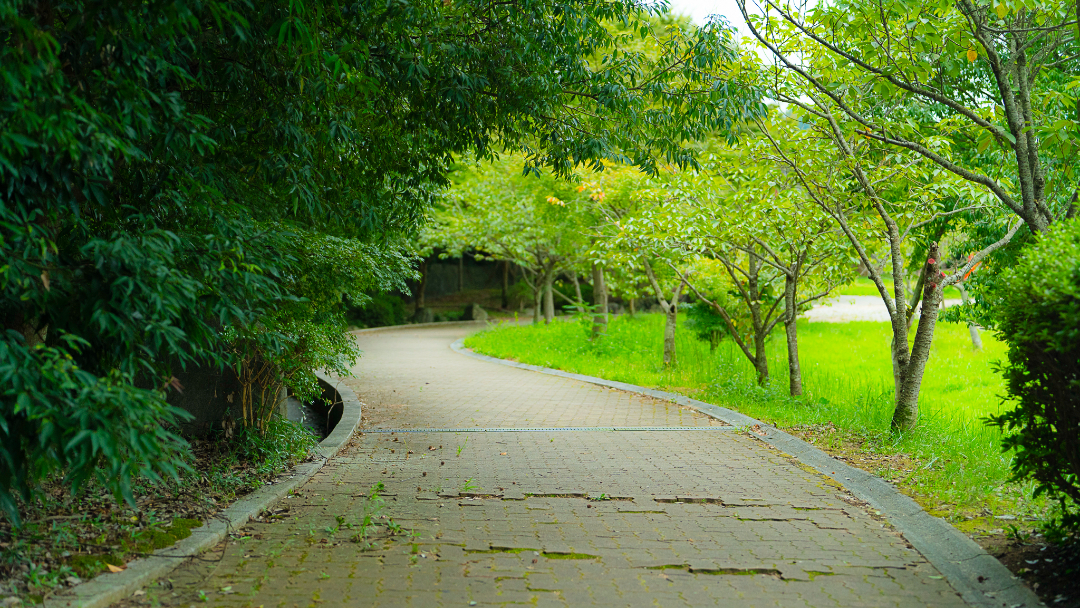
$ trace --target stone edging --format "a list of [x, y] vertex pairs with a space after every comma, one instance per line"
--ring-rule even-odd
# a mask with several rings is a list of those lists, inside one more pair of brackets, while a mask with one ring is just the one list
[[738, 412], [673, 393], [482, 355], [464, 347], [464, 339], [459, 339], [450, 346], [454, 351], [473, 358], [526, 370], [567, 378], [625, 391], [637, 393], [691, 407], [707, 415], [738, 427], [754, 427], [759, 434], [750, 434], [793, 457], [840, 484], [854, 495], [882, 513], [907, 541], [933, 564], [965, 601], [974, 606], [1015, 608], [1043, 606], [1038, 597], [997, 560], [987, 553], [972, 540], [940, 518], [932, 516], [911, 499], [880, 478], [841, 462], [802, 440]]
[[400, 325], [384, 326], [370, 328], [352, 329], [348, 333], [355, 335], [374, 333], [393, 330], [403, 330], [417, 328], [440, 327], [448, 327], [470, 325], [478, 325], [490, 321], [491, 319], [481, 321], [476, 320], [464, 321], [446, 321], [426, 323], [409, 323]]
[[198, 528], [193, 529], [191, 535], [168, 548], [156, 551], [150, 556], [130, 562], [122, 572], [101, 574], [90, 580], [46, 599], [43, 605], [47, 608], [97, 608], [106, 606], [129, 596], [137, 590], [170, 573], [187, 559], [198, 555], [220, 542], [230, 532], [246, 524], [248, 520], [306, 482], [318, 472], [328, 460], [342, 449], [361, 422], [361, 404], [354, 392], [338, 380], [317, 373], [318, 378], [336, 389], [342, 400], [342, 418], [333, 431], [317, 447], [319, 458], [311, 462], [304, 463], [282, 476], [274, 484], [264, 486], [235, 502]]

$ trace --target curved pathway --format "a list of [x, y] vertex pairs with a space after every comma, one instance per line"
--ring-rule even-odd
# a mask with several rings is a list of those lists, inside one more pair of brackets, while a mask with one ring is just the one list
[[[782, 454], [694, 410], [647, 397], [463, 357], [448, 347], [472, 328], [430, 327], [363, 333], [357, 337], [364, 354], [350, 383], [365, 403], [364, 433], [276, 512], [244, 528], [222, 551], [175, 572], [170, 590], [146, 592], [165, 605], [186, 605], [204, 595], [212, 606], [451, 606], [528, 604], [550, 606], [963, 606], [963, 601], [925, 558], [845, 491]], [[380, 525], [357, 537], [366, 513]], [[412, 534], [387, 536], [391, 522]], [[377, 500], [369, 498], [373, 486], [383, 487]]]

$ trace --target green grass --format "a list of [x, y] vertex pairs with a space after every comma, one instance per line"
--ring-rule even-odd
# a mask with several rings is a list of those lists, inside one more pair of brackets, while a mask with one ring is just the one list
[[790, 430], [832, 452], [846, 455], [853, 465], [881, 474], [936, 514], [949, 515], [964, 527], [1003, 527], [989, 516], [1000, 514], [1039, 516], [1046, 505], [1026, 499], [1031, 487], [1007, 483], [1011, 457], [1000, 450], [1001, 431], [982, 422], [987, 415], [1002, 411], [1003, 384], [992, 363], [1004, 358], [1005, 346], [984, 331], [984, 350], [973, 352], [966, 326], [940, 323], [920, 395], [920, 418], [917, 430], [900, 435], [889, 432], [893, 395], [888, 323], [860, 322], [839, 324], [799, 322], [800, 352], [806, 394], [799, 399], [788, 398], [785, 341], [779, 331], [767, 344], [773, 384], [763, 389], [755, 384], [753, 369], [732, 341], [726, 341], [712, 354], [708, 345], [684, 330], [677, 334], [678, 368], [668, 373], [661, 368], [663, 319], [659, 314], [614, 317], [605, 338], [595, 345], [587, 339], [587, 326], [579, 322], [554, 323], [549, 326], [501, 326], [470, 337], [465, 344], [485, 354], [645, 386], [658, 387], [721, 405]]
[[[845, 296], [878, 296], [880, 295], [874, 283], [868, 278], [862, 277], [858, 277], [855, 281], [837, 290], [834, 295]], [[961, 295], [954, 285], [945, 289], [944, 295], [946, 299], [960, 299]], [[894, 284], [891, 279], [886, 279], [885, 284], [891, 296], [893, 292]]]

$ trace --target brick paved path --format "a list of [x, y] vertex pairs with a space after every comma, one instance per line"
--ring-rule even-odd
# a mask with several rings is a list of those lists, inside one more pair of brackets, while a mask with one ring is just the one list
[[[542, 606], [950, 606], [965, 605], [929, 563], [843, 491], [748, 436], [677, 405], [569, 380], [477, 361], [451, 352], [449, 344], [469, 330], [461, 328], [388, 330], [359, 336], [364, 355], [351, 383], [366, 404], [364, 429], [564, 427], [695, 427], [699, 430], [363, 433], [268, 521], [252, 523], [219, 551], [174, 573], [172, 590], [149, 589], [147, 598], [187, 606], [203, 591], [212, 606], [452, 606], [532, 604]], [[354, 541], [366, 512], [382, 526]], [[390, 521], [415, 535], [387, 536]], [[367, 497], [377, 483], [385, 484], [378, 502]]]

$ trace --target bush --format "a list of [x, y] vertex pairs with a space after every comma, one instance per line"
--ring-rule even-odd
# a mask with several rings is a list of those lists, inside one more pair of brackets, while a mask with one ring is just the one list
[[686, 312], [686, 327], [691, 330], [698, 339], [710, 342], [710, 351], [715, 351], [723, 337], [730, 335], [730, 331], [724, 319], [710, 306], [702, 302], [679, 305]]
[[1043, 494], [1058, 501], [1061, 507], [1061, 519], [1051, 523], [1060, 531], [1077, 531], [1080, 527], [1080, 349], [1080, 220], [1069, 220], [1055, 226], [1037, 239], [1014, 267], [1004, 273], [995, 294], [999, 333], [1009, 344], [1008, 359], [1001, 369], [1005, 378], [1009, 400], [1015, 402], [1016, 408], [1000, 416], [991, 417], [990, 422], [1014, 432], [1004, 440], [1004, 449], [1016, 451], [1012, 466], [1014, 479], [1034, 479], [1037, 483], [1036, 495]]

